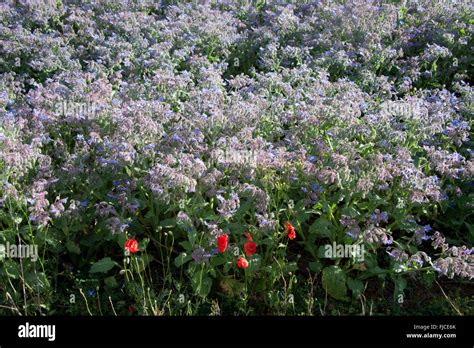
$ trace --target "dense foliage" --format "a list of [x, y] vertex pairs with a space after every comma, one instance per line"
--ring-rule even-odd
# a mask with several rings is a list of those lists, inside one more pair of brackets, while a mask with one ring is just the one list
[[[473, 279], [474, 211], [472, 129], [473, 117], [473, 4], [467, 1], [253, 1], [172, 1], [104, 0], [8, 1], [0, 3], [0, 241], [4, 245], [38, 245], [38, 260], [11, 257], [4, 246], [0, 261], [0, 313], [11, 314], [312, 314], [403, 313], [447, 279], [463, 298]], [[360, 248], [364, 255], [327, 255], [327, 245]], [[468, 313], [473, 305], [461, 301], [457, 312]], [[434, 314], [450, 313], [451, 308], [435, 305]]]

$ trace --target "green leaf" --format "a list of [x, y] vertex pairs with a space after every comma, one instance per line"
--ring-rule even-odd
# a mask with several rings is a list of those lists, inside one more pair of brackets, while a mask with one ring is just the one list
[[171, 218], [167, 219], [160, 221], [159, 226], [163, 227], [164, 228], [172, 228], [176, 226], [176, 219], [174, 218]]
[[5, 260], [4, 263], [3, 267], [0, 268], [0, 275], [5, 275], [10, 278], [14, 279], [18, 279], [18, 278], [21, 274], [20, 270], [19, 263], [17, 263], [12, 260]]
[[289, 262], [289, 263], [285, 265], [285, 272], [287, 273], [291, 272], [295, 272], [298, 269], [297, 264], [296, 262]]
[[359, 298], [362, 293], [364, 289], [364, 284], [361, 280], [357, 279], [353, 279], [349, 277], [348, 279], [347, 277], [347, 284], [348, 288], [352, 291], [352, 293], [355, 298]]
[[197, 232], [194, 230], [193, 230], [188, 233], [187, 234], [189, 242], [191, 245], [195, 245], [196, 244]]
[[182, 241], [184, 242], [180, 242], [179, 245], [181, 245], [186, 251], [190, 251], [192, 248], [192, 247], [191, 243], [187, 241]]
[[201, 296], [204, 297], [208, 295], [211, 289], [212, 283], [212, 279], [206, 275], [202, 272], [196, 272], [193, 277], [191, 283], [196, 293]]
[[334, 229], [332, 225], [327, 219], [327, 218], [323, 216], [319, 218], [311, 225], [308, 232], [318, 238], [327, 238], [331, 240], [331, 241], [335, 240], [335, 236]]
[[266, 238], [262, 240], [261, 239], [260, 244], [265, 245], [273, 245], [275, 242], [275, 240], [271, 238]]
[[210, 265], [214, 267], [224, 264], [226, 261], [226, 260], [223, 254], [218, 254], [210, 259]]
[[49, 281], [47, 277], [44, 273], [40, 273], [30, 272], [25, 274], [25, 279], [26, 283], [34, 289], [34, 290], [42, 293], [49, 289], [50, 285]]
[[361, 214], [355, 208], [351, 207], [343, 207], [341, 210], [341, 215], [345, 215], [350, 217], [353, 218], [357, 217]]
[[187, 254], [188, 253], [183, 252], [175, 258], [174, 263], [176, 267], [180, 267], [184, 264], [190, 260], [191, 260], [192, 256]]
[[105, 273], [112, 269], [116, 264], [110, 257], [106, 257], [97, 262], [92, 265], [90, 269], [90, 273]]
[[400, 295], [403, 296], [404, 291], [407, 285], [407, 282], [405, 278], [399, 275], [394, 277], [393, 278], [395, 284], [394, 295], [394, 300], [397, 301]]
[[333, 298], [338, 299], [344, 299], [346, 295], [347, 291], [346, 282], [346, 276], [342, 269], [337, 266], [331, 266], [325, 268], [322, 273], [322, 283], [324, 288]]
[[118, 283], [115, 277], [113, 276], [103, 279], [106, 286], [110, 288], [114, 288], [118, 286]]
[[320, 261], [309, 262], [309, 269], [314, 272], [317, 273], [321, 272], [322, 266], [322, 265]]
[[66, 247], [69, 252], [76, 254], [80, 254], [80, 249], [78, 245], [72, 241], [70, 240], [68, 240], [66, 244]]

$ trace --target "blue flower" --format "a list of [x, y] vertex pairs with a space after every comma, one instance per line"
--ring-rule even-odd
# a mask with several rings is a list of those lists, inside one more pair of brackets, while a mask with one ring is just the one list
[[316, 193], [320, 193], [324, 192], [324, 188], [320, 185], [317, 183], [311, 183], [311, 189]]
[[113, 180], [112, 182], [113, 186], [117, 186], [120, 185], [121, 181], [122, 180]]
[[455, 119], [451, 121], [451, 126], [456, 127], [456, 128], [460, 126], [462, 124], [460, 120], [459, 119]]
[[102, 157], [101, 158], [100, 156], [99, 161], [101, 164], [110, 165], [115, 165], [119, 163], [119, 161], [114, 159], [106, 159]]
[[175, 142], [182, 143], [184, 142], [182, 138], [177, 134], [175, 134], [172, 136], [172, 140]]
[[151, 150], [155, 148], [156, 146], [156, 144], [152, 143], [147, 145], [146, 145], [142, 148], [145, 150]]
[[10, 185], [7, 180], [3, 179], [2, 180], [3, 186], [2, 184], [3, 189], [5, 189]]

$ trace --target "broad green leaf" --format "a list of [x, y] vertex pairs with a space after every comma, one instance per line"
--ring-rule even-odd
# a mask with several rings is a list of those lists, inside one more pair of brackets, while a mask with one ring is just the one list
[[110, 257], [106, 257], [93, 264], [90, 269], [90, 273], [105, 273], [112, 269], [116, 264]]
[[327, 238], [331, 240], [331, 241], [335, 239], [335, 233], [334, 228], [330, 222], [328, 221], [326, 217], [322, 216], [323, 217], [320, 217], [313, 223], [309, 229], [309, 233], [317, 237], [318, 238]]
[[213, 267], [221, 265], [225, 263], [226, 261], [226, 260], [224, 256], [225, 255], [219, 254], [210, 259], [210, 263]]
[[209, 294], [212, 284], [212, 279], [206, 275], [202, 272], [196, 272], [193, 277], [191, 282], [193, 287], [193, 288], [197, 294], [203, 297], [207, 296]]
[[347, 277], [347, 284], [348, 288], [352, 291], [352, 293], [355, 298], [359, 298], [359, 297], [362, 293], [364, 289], [364, 284], [361, 280], [357, 279], [353, 279], [349, 277], [348, 279]]
[[346, 276], [343, 270], [336, 266], [327, 267], [323, 270], [322, 279], [322, 283], [324, 288], [333, 298], [338, 299], [344, 299], [346, 295], [347, 291], [346, 282]]
[[309, 262], [309, 269], [314, 272], [317, 273], [321, 272], [322, 266], [322, 265], [320, 261]]

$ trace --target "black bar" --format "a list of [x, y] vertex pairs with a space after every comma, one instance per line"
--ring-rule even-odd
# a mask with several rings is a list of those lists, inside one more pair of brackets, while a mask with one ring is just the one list
[[[373, 345], [412, 345], [437, 346], [441, 345], [473, 347], [474, 317], [288, 317], [147, 317], [131, 316], [129, 317], [0, 317], [0, 347], [7, 348], [11, 345], [45, 344], [50, 345], [66, 344], [109, 345], [125, 344], [135, 346], [145, 343], [199, 345], [225, 345], [235, 342], [242, 346], [250, 344], [283, 344], [292, 345], [304, 343], [314, 344]], [[55, 341], [50, 341], [46, 338], [18, 338], [19, 326], [27, 323], [38, 325], [55, 324]], [[455, 338], [440, 337], [408, 338], [407, 334], [435, 335], [442, 334], [456, 334]]]

